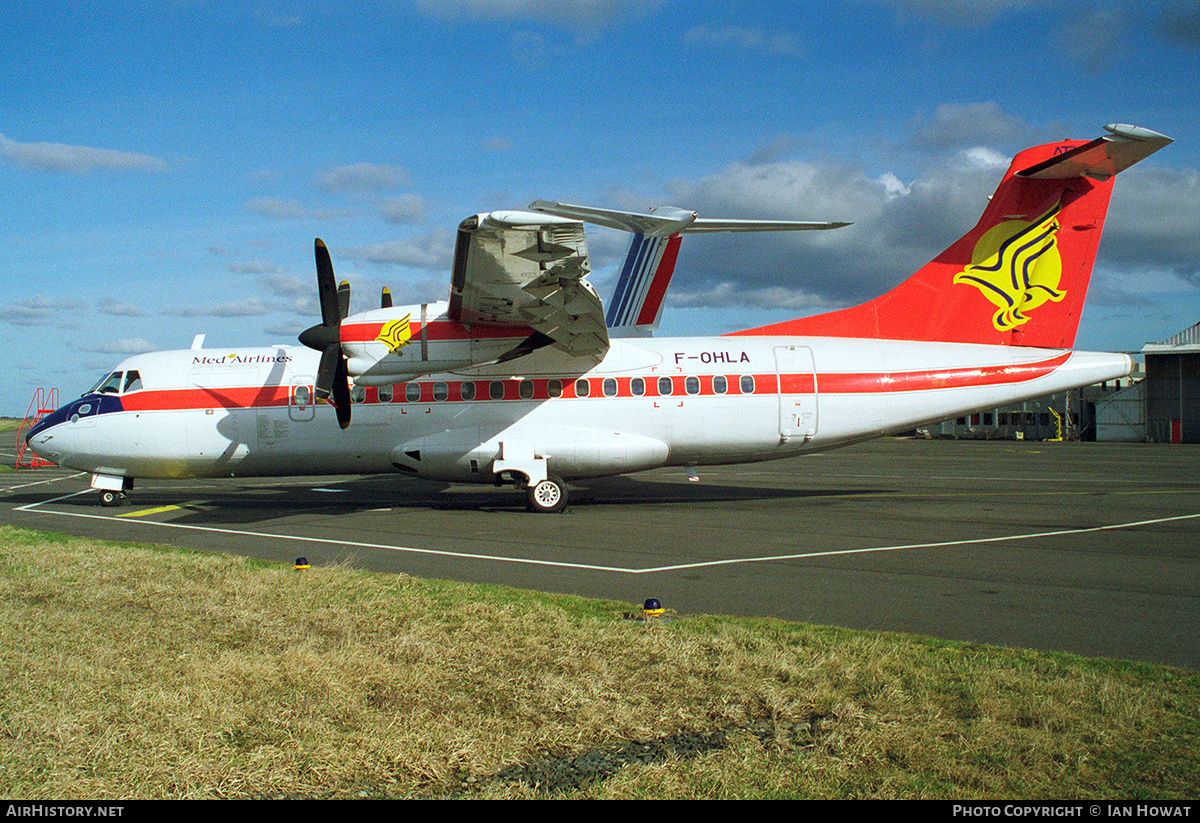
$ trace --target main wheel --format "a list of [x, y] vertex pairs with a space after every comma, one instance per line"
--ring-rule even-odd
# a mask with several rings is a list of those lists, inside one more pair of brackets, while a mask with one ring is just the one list
[[104, 507], [115, 507], [121, 505], [121, 493], [113, 490], [102, 490], [99, 494], [100, 505]]
[[562, 511], [567, 503], [567, 489], [563, 479], [556, 477], [548, 477], [548, 478], [528, 487], [527, 492], [528, 507], [531, 511], [539, 513], [557, 513]]

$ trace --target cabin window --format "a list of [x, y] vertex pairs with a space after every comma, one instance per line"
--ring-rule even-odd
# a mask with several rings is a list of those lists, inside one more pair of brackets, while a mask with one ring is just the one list
[[645, 382], [643, 378], [639, 377], [636, 377], [631, 380], [630, 387], [631, 393], [636, 396], [642, 396], [645, 392]]
[[505, 392], [504, 381], [491, 381], [489, 384], [489, 397], [493, 400], [500, 400], [504, 398]]
[[983, 414], [982, 423], [986, 426], [990, 426], [994, 425], [993, 420], [993, 412], [988, 412]]
[[550, 379], [547, 384], [547, 390], [549, 398], [558, 398], [562, 396], [563, 392], [563, 388], [562, 381], [557, 379]]
[[589, 381], [585, 378], [581, 378], [575, 381], [575, 392], [577, 397], [588, 397], [590, 393]]
[[351, 402], [355, 404], [360, 404], [364, 402], [366, 398], [366, 392], [364, 387], [356, 385], [351, 388], [350, 395]]
[[466, 381], [460, 384], [460, 396], [463, 401], [471, 401], [475, 399], [476, 395], [476, 384], [472, 381]]
[[525, 400], [532, 399], [534, 395], [534, 384], [532, 380], [524, 379], [526, 380], [521, 380], [518, 386], [518, 391], [520, 398]]
[[668, 396], [672, 394], [673, 390], [673, 384], [670, 377], [660, 377], [658, 380], [658, 394], [662, 396]]
[[380, 403], [388, 403], [392, 402], [394, 394], [392, 385], [379, 386], [377, 390], [378, 398]]
[[301, 385], [293, 387], [293, 405], [304, 407], [308, 405], [311, 401], [311, 393], [310, 388], [306, 385]]
[[604, 378], [602, 386], [603, 392], [606, 397], [612, 397], [617, 395], [617, 381], [613, 378]]
[[126, 375], [125, 383], [123, 391], [126, 393], [142, 389], [142, 382], [138, 370], [130, 370]]
[[980, 425], [980, 413], [975, 413], [971, 415], [971, 425]]
[[433, 388], [433, 399], [438, 402], [447, 401], [449, 394], [449, 390], [446, 382], [439, 381], [434, 383]]
[[713, 390], [715, 394], [726, 394], [728, 386], [726, 377], [722, 375], [718, 375], [713, 377]]
[[405, 399], [409, 402], [418, 402], [421, 398], [421, 385], [418, 383], [412, 382], [405, 385]]
[[743, 375], [740, 379], [740, 389], [742, 394], [752, 394], [755, 390], [755, 381], [753, 375]]
[[688, 376], [685, 380], [685, 389], [688, 395], [697, 395], [700, 391], [700, 381], [698, 377], [694, 376]]

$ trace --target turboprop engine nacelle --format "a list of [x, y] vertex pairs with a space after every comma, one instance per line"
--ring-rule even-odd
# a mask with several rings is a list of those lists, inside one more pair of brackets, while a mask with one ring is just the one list
[[347, 369], [355, 384], [371, 386], [388, 385], [422, 375], [449, 371], [495, 362], [516, 350], [531, 334], [531, 330], [458, 323], [448, 318], [446, 302], [375, 309], [347, 317], [341, 326], [342, 347], [348, 359]]

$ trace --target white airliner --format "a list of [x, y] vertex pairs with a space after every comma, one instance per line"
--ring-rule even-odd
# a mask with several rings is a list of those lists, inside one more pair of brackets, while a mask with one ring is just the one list
[[[396, 472], [454, 482], [513, 483], [526, 491], [531, 510], [555, 513], [567, 504], [567, 481], [653, 469], [762, 461], [829, 449], [954, 416], [1128, 375], [1132, 361], [1124, 354], [1071, 351], [1115, 174], [1172, 141], [1148, 129], [1114, 124], [1101, 139], [1046, 144], [1018, 153], [975, 227], [915, 274], [881, 297], [856, 307], [716, 337], [653, 338], [682, 233], [835, 228], [844, 224], [709, 220], [675, 207], [636, 214], [537, 201], [530, 210], [478, 214], [460, 224], [449, 301], [395, 308], [385, 290], [380, 308], [348, 316], [349, 286], [336, 287], [327, 247], [315, 241], [323, 322], [301, 334], [302, 347], [203, 349], [160, 352], [129, 357], [82, 397], [53, 412], [28, 433], [27, 444], [46, 459], [90, 473], [103, 505], [118, 505], [138, 477], [159, 478]], [[635, 235], [607, 316], [590, 283], [584, 221], [627, 230]]]

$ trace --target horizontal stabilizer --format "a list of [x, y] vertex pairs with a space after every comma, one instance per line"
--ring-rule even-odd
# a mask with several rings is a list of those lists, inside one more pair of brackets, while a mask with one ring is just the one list
[[646, 213], [619, 211], [540, 200], [531, 204], [530, 208], [541, 213], [563, 217], [652, 237], [665, 237], [675, 234], [725, 232], [789, 231], [836, 229], [850, 225], [846, 222], [825, 222], [700, 218], [697, 212], [669, 206], [656, 207]]
[[606, 318], [611, 336], [648, 336], [657, 328], [661, 319], [664, 298], [672, 277], [680, 246], [680, 235], [700, 233], [829, 230], [852, 225], [847, 222], [829, 222], [700, 218], [696, 211], [668, 206], [653, 207], [649, 212], [629, 212], [540, 200], [530, 204], [530, 208], [543, 214], [590, 223], [634, 234]]
[[1148, 129], [1122, 124], [1111, 124], [1104, 127], [1110, 133], [1085, 144], [1059, 154], [1016, 173], [1020, 177], [1038, 179], [1060, 179], [1083, 177], [1104, 181], [1171, 143], [1173, 139]]

